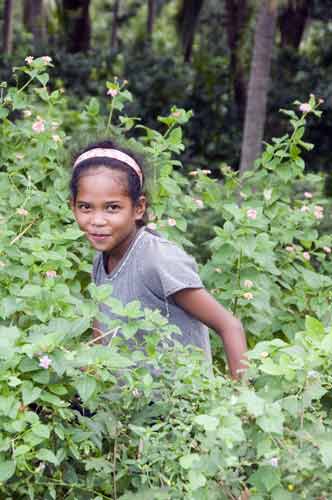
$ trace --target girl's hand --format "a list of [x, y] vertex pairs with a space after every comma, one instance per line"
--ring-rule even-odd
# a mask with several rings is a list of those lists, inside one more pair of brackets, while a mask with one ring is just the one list
[[222, 306], [203, 288], [193, 288], [195, 289], [186, 288], [172, 295], [177, 305], [189, 314], [213, 330], [220, 336], [223, 342], [231, 375], [235, 379], [239, 379], [241, 375], [246, 369], [246, 355], [247, 347], [245, 335], [241, 322]]

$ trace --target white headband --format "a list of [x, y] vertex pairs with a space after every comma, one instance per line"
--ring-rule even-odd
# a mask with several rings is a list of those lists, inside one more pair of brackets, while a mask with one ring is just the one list
[[142, 171], [138, 164], [137, 164], [135, 160], [125, 153], [115, 149], [94, 148], [80, 155], [76, 160], [73, 166], [74, 170], [80, 162], [85, 161], [85, 160], [97, 157], [104, 157], [118, 160], [124, 163], [128, 166], [133, 169], [139, 178], [141, 187], [142, 187], [143, 183], [143, 178]]

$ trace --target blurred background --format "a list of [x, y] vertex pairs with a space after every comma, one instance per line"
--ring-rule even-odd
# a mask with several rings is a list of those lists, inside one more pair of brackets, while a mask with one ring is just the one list
[[108, 112], [105, 82], [115, 77], [128, 81], [128, 88], [135, 98], [126, 111], [132, 115], [138, 114], [146, 125], [158, 128], [157, 116], [167, 114], [172, 105], [193, 110], [194, 114], [186, 128], [186, 150], [182, 158], [185, 168], [201, 167], [210, 169], [218, 176], [222, 162], [243, 171], [250, 167], [259, 153], [262, 141], [284, 134], [289, 126], [286, 117], [278, 112], [280, 108], [292, 108], [294, 101], [307, 102], [311, 93], [322, 99], [323, 119], [310, 121], [306, 139], [315, 144], [314, 150], [306, 153], [306, 170], [326, 173], [325, 191], [329, 196], [331, 189], [332, 78], [332, 0], [24, 0], [0, 0], [0, 25], [1, 33], [0, 80], [12, 81], [12, 66], [22, 66], [25, 56], [52, 56], [54, 67], [50, 69], [52, 85], [64, 89], [72, 109], [76, 109], [93, 96], [105, 103], [105, 116]]

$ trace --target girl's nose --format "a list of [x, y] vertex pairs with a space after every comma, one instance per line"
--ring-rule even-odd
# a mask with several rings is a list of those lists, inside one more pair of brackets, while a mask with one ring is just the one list
[[92, 217], [91, 221], [92, 225], [96, 226], [100, 226], [105, 224], [106, 223], [106, 219], [104, 214], [102, 213], [95, 212], [92, 216]]

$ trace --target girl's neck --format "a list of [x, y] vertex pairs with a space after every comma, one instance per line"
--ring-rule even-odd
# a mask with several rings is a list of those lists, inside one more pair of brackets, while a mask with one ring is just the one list
[[138, 233], [142, 228], [136, 226], [133, 232], [131, 232], [125, 240], [119, 245], [110, 252], [106, 252], [107, 257], [106, 260], [106, 268], [109, 275], [118, 265], [123, 258], [134, 242], [136, 238]]

